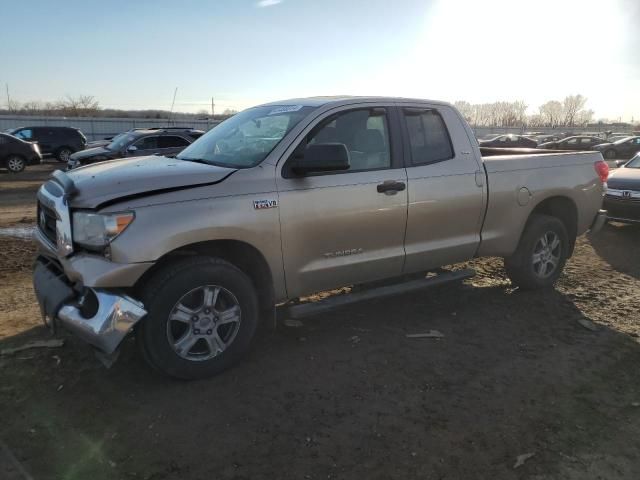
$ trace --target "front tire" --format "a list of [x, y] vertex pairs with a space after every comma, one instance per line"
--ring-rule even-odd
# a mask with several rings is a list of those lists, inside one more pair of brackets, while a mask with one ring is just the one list
[[569, 236], [563, 223], [555, 217], [538, 214], [534, 214], [528, 221], [516, 251], [511, 257], [505, 258], [504, 262], [506, 272], [513, 284], [523, 289], [532, 289], [549, 288], [553, 286], [561, 274], [569, 254]]
[[7, 170], [11, 173], [19, 173], [25, 170], [26, 166], [26, 162], [24, 158], [17, 155], [13, 155], [6, 159], [6, 166]]
[[153, 276], [144, 288], [142, 299], [148, 314], [139, 326], [136, 335], [138, 345], [144, 358], [152, 367], [169, 376], [188, 380], [210, 377], [224, 371], [239, 362], [250, 346], [258, 326], [258, 302], [255, 290], [249, 277], [237, 268], [224, 260], [205, 257], [192, 257], [170, 265]]

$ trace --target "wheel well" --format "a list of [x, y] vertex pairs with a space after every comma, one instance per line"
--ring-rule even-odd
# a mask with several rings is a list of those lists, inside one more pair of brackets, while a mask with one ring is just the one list
[[559, 219], [564, 225], [568, 234], [570, 243], [569, 248], [569, 257], [573, 254], [577, 232], [577, 209], [574, 202], [570, 199], [566, 197], [551, 197], [540, 202], [534, 209], [531, 214], [545, 214]]
[[260, 307], [269, 308], [275, 304], [275, 295], [272, 274], [266, 259], [256, 248], [245, 242], [234, 240], [215, 240], [192, 244], [181, 247], [166, 254], [157, 261], [153, 267], [146, 272], [136, 283], [133, 290], [138, 291], [152, 275], [172, 262], [185, 257], [197, 255], [202, 255], [224, 259], [238, 268], [248, 275], [255, 287]]

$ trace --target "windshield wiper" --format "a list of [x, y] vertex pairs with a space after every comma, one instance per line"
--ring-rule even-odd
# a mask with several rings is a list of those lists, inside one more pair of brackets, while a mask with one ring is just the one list
[[185, 161], [188, 161], [196, 163], [200, 163], [210, 165], [211, 163], [205, 159], [201, 158], [200, 158], [180, 157], [176, 155], [174, 158]]

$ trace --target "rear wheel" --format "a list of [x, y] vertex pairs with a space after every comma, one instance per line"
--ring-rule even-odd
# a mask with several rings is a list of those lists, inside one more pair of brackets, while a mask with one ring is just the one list
[[617, 155], [616, 154], [615, 150], [609, 149], [611, 150], [606, 150], [604, 156], [608, 159], [615, 159]]
[[11, 155], [6, 161], [6, 167], [10, 173], [19, 173], [23, 171], [26, 167], [26, 163], [25, 159], [17, 155]]
[[64, 162], [64, 163], [68, 162], [69, 158], [73, 152], [72, 151], [72, 150], [66, 147], [62, 147], [56, 154], [56, 159], [60, 162]]
[[204, 257], [193, 257], [171, 265], [154, 276], [145, 287], [142, 298], [148, 313], [137, 330], [137, 341], [144, 357], [153, 367], [170, 376], [183, 379], [194, 379], [212, 376], [236, 364], [248, 349], [255, 334], [258, 321], [258, 307], [257, 296], [250, 279], [241, 271], [226, 261]]
[[504, 261], [507, 274], [515, 285], [525, 289], [535, 289], [552, 287], [561, 274], [569, 254], [569, 238], [564, 224], [557, 218], [545, 215], [535, 214], [529, 219], [515, 253]]

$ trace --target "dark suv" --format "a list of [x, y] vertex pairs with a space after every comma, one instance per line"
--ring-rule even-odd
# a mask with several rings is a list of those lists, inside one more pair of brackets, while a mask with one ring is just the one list
[[158, 154], [166, 156], [177, 154], [196, 139], [203, 135], [204, 131], [187, 128], [169, 127], [163, 128], [134, 129], [116, 136], [108, 145], [89, 149], [73, 154], [68, 161], [68, 170], [99, 162], [120, 158]]
[[12, 173], [18, 173], [23, 171], [27, 165], [38, 164], [41, 162], [41, 155], [37, 144], [24, 141], [9, 134], [0, 133], [0, 167], [4, 167]]
[[42, 155], [53, 155], [59, 162], [67, 162], [72, 153], [85, 149], [87, 141], [85, 137], [79, 129], [69, 127], [47, 126], [35, 126], [31, 127], [24, 127], [8, 130], [7, 132], [22, 140], [30, 142], [37, 142]]

